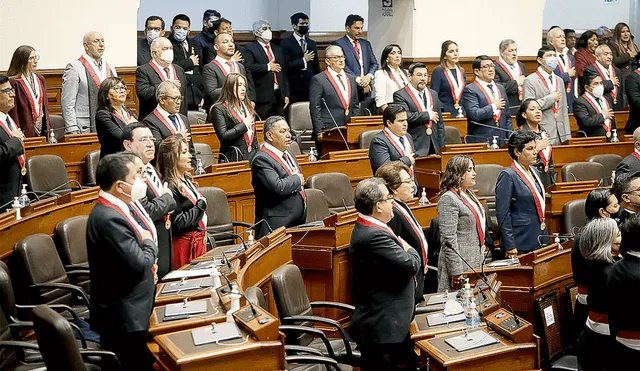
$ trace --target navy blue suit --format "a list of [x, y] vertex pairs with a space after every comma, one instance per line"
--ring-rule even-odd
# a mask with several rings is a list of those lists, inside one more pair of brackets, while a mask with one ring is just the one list
[[345, 34], [345, 36], [335, 41], [334, 44], [341, 47], [345, 56], [345, 71], [349, 74], [353, 75], [357, 77], [370, 74], [373, 76], [378, 69], [378, 63], [375, 57], [373, 49], [369, 41], [364, 39], [359, 39], [358, 42], [363, 61], [364, 72], [362, 71], [356, 52], [350, 39]]
[[[538, 247], [538, 235], [548, 235], [547, 229], [541, 230], [534, 197], [529, 188], [512, 167], [506, 167], [499, 175], [497, 180], [495, 192], [496, 196], [496, 212], [497, 220], [504, 221], [501, 228], [501, 245], [506, 251], [517, 248], [519, 254], [526, 253], [532, 251]], [[509, 213], [509, 207], [513, 197], [515, 201]], [[536, 171], [537, 175], [540, 176], [536, 169], [531, 168], [531, 171]]]
[[[572, 79], [567, 72], [561, 72], [559, 65], [553, 72], [562, 79], [564, 83], [566, 90], [567, 84], [570, 84], [570, 90], [567, 94], [567, 101], [568, 113], [573, 113], [573, 106], [575, 98], [575, 81], [577, 78], [577, 73]], [[566, 54], [565, 56], [569, 58], [571, 67], [575, 69], [575, 59], [572, 55]], [[560, 57], [558, 57], [559, 61], [560, 63]]]
[[301, 46], [293, 34], [280, 42], [280, 47], [284, 56], [287, 70], [287, 75], [291, 95], [290, 98], [290, 103], [305, 101], [309, 101], [309, 89], [312, 77], [320, 72], [319, 58], [317, 49], [316, 42], [307, 36], [304, 37], [306, 44], [306, 50], [315, 53], [314, 60], [307, 62], [305, 71], [303, 62], [304, 52]]
[[[498, 136], [498, 145], [502, 146], [510, 133], [496, 129], [492, 129], [474, 124], [476, 122], [495, 127], [493, 108], [484, 93], [483, 88], [474, 83], [466, 86], [463, 92], [462, 105], [467, 117], [467, 134], [475, 136], [467, 138], [466, 143], [481, 143], [487, 141], [491, 143], [493, 136]], [[512, 121], [508, 103], [508, 99], [506, 91], [502, 85], [496, 83], [492, 83], [493, 89], [499, 89], [500, 95], [505, 101], [505, 105], [501, 111], [498, 127], [507, 130], [513, 130]], [[484, 140], [478, 137], [484, 137]]]
[[[454, 119], [458, 114], [458, 110], [454, 108], [454, 103], [450, 85], [441, 66], [437, 66], [433, 71], [431, 77], [431, 83], [430, 88], [436, 92], [440, 101], [442, 104], [444, 112], [449, 112]], [[466, 73], [462, 72], [462, 79], [466, 84]], [[454, 71], [453, 69], [454, 75], [459, 81], [460, 77], [456, 75], [455, 69]], [[464, 97], [462, 97], [460, 102], [461, 106], [464, 99]], [[463, 115], [464, 113], [464, 105], [463, 108]]]

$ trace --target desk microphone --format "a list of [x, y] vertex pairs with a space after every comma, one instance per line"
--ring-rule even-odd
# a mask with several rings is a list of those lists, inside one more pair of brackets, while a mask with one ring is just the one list
[[220, 290], [222, 294], [231, 293], [233, 290], [233, 286], [231, 282], [228, 278], [227, 275], [221, 272], [220, 272], [226, 281], [228, 285], [228, 291], [223, 288]]
[[474, 121], [469, 121], [469, 124], [477, 125], [480, 126], [505, 132], [512, 133], [514, 132], [514, 130], [506, 129], [499, 127], [485, 124]]
[[212, 154], [206, 153], [207, 154], [200, 152], [202, 151], [198, 151], [197, 150], [196, 155], [201, 156], [212, 156], [215, 160], [215, 155], [221, 156], [225, 158], [226, 162], [228, 163], [230, 162], [226, 155], [220, 152], [216, 153], [210, 153]]
[[41, 192], [37, 191], [32, 192], [35, 194], [39, 194], [41, 198], [42, 197], [47, 196], [61, 196], [55, 192], [68, 184], [72, 183], [76, 183], [79, 186], [80, 190], [84, 190], [81, 184], [76, 180], [70, 180], [66, 182], [65, 182], [54, 188], [48, 191]]
[[229, 269], [232, 269], [233, 267], [229, 259], [226, 254], [227, 252], [228, 251], [223, 251], [222, 253], [223, 259], [223, 263], [225, 263]]
[[270, 233], [274, 232], [273, 231], [272, 227], [269, 224], [265, 219], [261, 219], [243, 231], [249, 230], [247, 229], [252, 229], [255, 231], [254, 227], [260, 224], [260, 223], [264, 223], [267, 225], [269, 232]]
[[340, 128], [331, 112], [324, 98], [320, 98], [324, 106], [328, 112], [334, 125], [341, 137], [345, 145], [346, 149], [346, 150], [350, 150], [350, 148], [347, 141], [341, 131]]
[[559, 235], [538, 235], [537, 239], [538, 241], [538, 248], [542, 248], [543, 246], [540, 237], [552, 239], [551, 238], [555, 239], [556, 237], [560, 239], [561, 243], [563, 243], [570, 240], [574, 238], [575, 236], [568, 234], [563, 235], [557, 234]]
[[464, 139], [465, 143], [469, 144], [468, 143], [467, 138], [477, 138], [481, 139], [485, 142], [490, 145], [490, 142], [492, 138], [487, 137], [478, 135], [474, 135], [468, 134], [469, 135], [465, 135]]
[[243, 156], [241, 151], [238, 147], [234, 146], [230, 146], [229, 148], [234, 150], [234, 152], [236, 156], [236, 162], [241, 161]]

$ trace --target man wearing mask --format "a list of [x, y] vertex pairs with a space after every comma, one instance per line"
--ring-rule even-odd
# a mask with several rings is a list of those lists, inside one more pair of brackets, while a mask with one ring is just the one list
[[525, 80], [523, 99], [531, 98], [536, 99], [542, 110], [543, 115], [542, 120], [540, 125], [545, 129], [550, 136], [552, 145], [558, 145], [567, 139], [571, 136], [567, 104], [566, 91], [563, 80], [552, 72], [557, 68], [558, 62], [554, 48], [548, 45], [544, 45], [537, 53], [537, 61], [539, 66], [535, 73], [530, 74]]
[[624, 109], [624, 101], [623, 97], [624, 91], [624, 81], [620, 70], [612, 64], [613, 55], [610, 47], [606, 44], [600, 44], [595, 51], [596, 62], [591, 65], [586, 67], [584, 74], [596, 74], [602, 77], [604, 88], [604, 95], [615, 112]]
[[0, 75], [0, 184], [0, 213], [11, 207], [10, 203], [20, 192], [20, 185], [22, 176], [26, 174], [24, 148], [23, 141], [25, 136], [22, 131], [7, 114], [15, 106], [15, 90], [11, 87], [8, 76]]
[[512, 116], [516, 114], [522, 101], [524, 80], [527, 74], [526, 68], [523, 63], [517, 60], [517, 45], [515, 41], [510, 39], [506, 39], [500, 42], [499, 48], [500, 56], [496, 62], [495, 67], [495, 76], [494, 81], [504, 87], [506, 91], [508, 99], [509, 111]]
[[316, 42], [307, 35], [309, 31], [309, 16], [304, 13], [297, 13], [291, 16], [291, 23], [294, 31], [292, 35], [282, 40], [280, 44], [284, 56], [287, 69], [287, 75], [291, 92], [291, 103], [305, 101], [309, 101], [309, 89], [312, 77], [320, 72], [320, 68], [317, 50]]
[[185, 72], [187, 85], [185, 98], [188, 110], [198, 110], [203, 107], [204, 101], [204, 91], [203, 80], [200, 71], [199, 64], [200, 60], [195, 50], [195, 46], [191, 40], [187, 37], [190, 31], [190, 18], [184, 14], [179, 14], [174, 17], [171, 28], [172, 32], [168, 38], [173, 46], [174, 54], [174, 64], [180, 66]]
[[137, 66], [141, 66], [147, 64], [152, 58], [150, 46], [154, 40], [165, 35], [165, 22], [160, 16], [149, 16], [145, 22], [145, 39], [138, 39], [137, 56]]
[[290, 95], [288, 82], [284, 57], [279, 47], [271, 43], [272, 35], [271, 25], [266, 20], [260, 20], [253, 23], [253, 32], [257, 40], [246, 47], [245, 64], [250, 73], [252, 74], [256, 91], [256, 104], [255, 109], [260, 118], [265, 119], [270, 116], [275, 115], [282, 115], [289, 103]]
[[573, 56], [568, 54], [568, 49], [566, 45], [565, 35], [563, 30], [559, 28], [554, 28], [547, 33], [547, 44], [553, 47], [556, 53], [558, 64], [554, 71], [554, 73], [562, 79], [564, 83], [564, 87], [566, 91], [568, 113], [573, 113], [573, 103], [578, 94], [578, 83], [576, 75], [575, 60]]
[[105, 47], [104, 36], [98, 32], [87, 32], [83, 38], [83, 45], [85, 53], [78, 59], [67, 64], [62, 79], [61, 108], [65, 124], [65, 133], [70, 134], [95, 132], [95, 116], [97, 109], [97, 94], [102, 81], [108, 77], [115, 77], [118, 73], [103, 58]]
[[588, 137], [595, 136], [606, 136], [608, 142], [612, 137], [612, 130], [616, 128], [614, 113], [607, 100], [603, 98], [604, 90], [603, 82], [601, 76], [596, 74], [587, 73], [583, 78], [585, 92], [582, 96], [578, 97], [574, 103], [574, 114], [580, 131], [585, 132]]
[[615, 178], [616, 176], [615, 184], [624, 175], [631, 173], [640, 173], [640, 128], [636, 128], [633, 133], [634, 145], [634, 149], [632, 153], [627, 156], [619, 163], [615, 169]]
[[180, 66], [173, 64], [174, 56], [174, 51], [171, 42], [166, 38], [160, 37], [151, 44], [151, 48], [152, 60], [148, 63], [137, 68], [136, 73], [136, 92], [139, 99], [139, 118], [143, 118], [150, 114], [155, 108], [157, 104], [156, 97], [156, 89], [161, 82], [171, 80], [179, 87], [181, 103], [180, 106], [180, 113], [187, 116], [187, 106], [185, 98], [187, 83], [185, 72]]
[[200, 61], [200, 69], [209, 62], [204, 56], [204, 50], [208, 48], [213, 49], [213, 44], [215, 37], [213, 29], [214, 23], [221, 18], [221, 15], [217, 10], [209, 9], [204, 12], [202, 21], [203, 25], [201, 32], [191, 40], [196, 48], [196, 52]]

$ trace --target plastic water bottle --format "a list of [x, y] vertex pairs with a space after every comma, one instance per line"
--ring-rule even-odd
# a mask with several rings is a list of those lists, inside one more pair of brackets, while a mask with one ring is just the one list
[[472, 298], [469, 306], [469, 310], [466, 312], [465, 321], [465, 326], [467, 330], [478, 328], [480, 325], [480, 317], [478, 312], [476, 308], [475, 298]]
[[202, 160], [199, 158], [197, 158], [197, 166], [195, 171], [195, 175], [198, 175], [205, 174], [205, 170], [203, 166]]
[[308, 158], [309, 162], [313, 162], [318, 161], [316, 151], [315, 152], [315, 147], [311, 147], [309, 153]]
[[558, 251], [562, 251], [564, 249], [561, 243], [561, 241], [559, 237], [559, 233], [553, 233], [554, 237], [555, 235], [554, 241], [557, 245], [557, 249]]
[[612, 129], [612, 135], [611, 142], [614, 143], [618, 143], [619, 141], [619, 139], [617, 133], [617, 129]]
[[19, 198], [20, 203], [21, 207], [25, 207], [30, 205], [30, 200], [27, 194], [27, 189], [26, 191], [27, 184], [25, 184], [21, 185], [23, 186], [21, 193], [21, 195]]
[[16, 220], [20, 220], [22, 219], [20, 211], [21, 207], [20, 202], [18, 196], [14, 197], [14, 201], [12, 204], [12, 209], [16, 211]]
[[611, 185], [613, 185], [615, 183], [616, 173], [614, 169], [611, 174]]
[[56, 144], [57, 142], [57, 138], [56, 140], [55, 134], [53, 129], [50, 129], [48, 137], [48, 143], [51, 144]]
[[429, 205], [430, 203], [430, 202], [427, 197], [426, 190], [423, 186], [423, 188], [421, 194], [421, 196], [418, 202], [419, 205]]
[[254, 245], [255, 244], [255, 240], [252, 229], [248, 231], [249, 235], [247, 239], [247, 245], [250, 247]]
[[488, 149], [495, 150], [499, 149], [498, 142], [498, 136], [493, 136], [493, 139], [490, 147]]
[[462, 306], [464, 308], [465, 312], [466, 314], [470, 308], [470, 307], [472, 296], [471, 290], [468, 278], [467, 278], [464, 286]]

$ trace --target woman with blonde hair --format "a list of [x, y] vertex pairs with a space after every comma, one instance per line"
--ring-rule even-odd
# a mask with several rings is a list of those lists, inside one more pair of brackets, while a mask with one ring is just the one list
[[207, 219], [206, 210], [207, 206], [206, 199], [198, 190], [198, 185], [192, 179], [188, 171], [192, 168], [191, 161], [191, 155], [187, 141], [180, 134], [166, 138], [158, 147], [157, 162], [158, 170], [163, 180], [167, 182], [176, 202], [177, 206], [170, 219], [172, 230], [172, 269], [176, 269], [190, 262], [195, 258], [205, 253], [208, 240], [206, 232]]
[[620, 22], [615, 27], [613, 36], [609, 43], [613, 56], [613, 64], [621, 70], [623, 80], [625, 80], [633, 70], [634, 66], [637, 67], [637, 60], [635, 60], [636, 56], [638, 53], [638, 46], [633, 41], [631, 37], [631, 32], [629, 27], [625, 22]]

